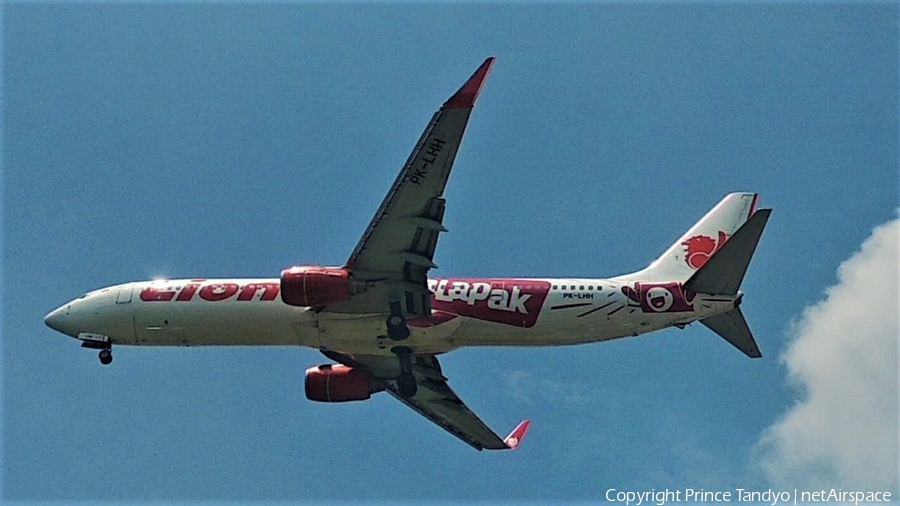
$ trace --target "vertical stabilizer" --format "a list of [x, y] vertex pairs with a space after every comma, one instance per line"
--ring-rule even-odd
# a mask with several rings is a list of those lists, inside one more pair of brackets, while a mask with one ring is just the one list
[[749, 192], [735, 192], [727, 195], [710, 211], [671, 246], [658, 258], [645, 269], [632, 275], [648, 281], [663, 281], [686, 280], [705, 264], [748, 219], [755, 211], [758, 194]]
[[739, 229], [727, 243], [717, 251], [715, 255], [690, 277], [684, 284], [685, 289], [698, 293], [703, 293], [717, 295], [736, 295], [739, 289], [761, 236], [771, 213], [771, 209], [763, 209], [756, 213], [743, 225]]

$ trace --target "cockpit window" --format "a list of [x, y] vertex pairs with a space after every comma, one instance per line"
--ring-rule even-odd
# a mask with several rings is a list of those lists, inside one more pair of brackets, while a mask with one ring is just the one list
[[110, 288], [103, 288], [101, 289], [94, 290], [92, 291], [87, 293], [77, 298], [79, 299], [83, 299], [91, 297], [98, 294], [108, 292]]

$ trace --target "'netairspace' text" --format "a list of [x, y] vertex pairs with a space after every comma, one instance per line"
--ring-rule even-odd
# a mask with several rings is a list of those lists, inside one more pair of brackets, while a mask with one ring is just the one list
[[796, 504], [816, 502], [842, 502], [855, 504], [874, 502], [890, 502], [891, 492], [874, 492], [846, 491], [839, 489], [812, 491], [774, 491], [770, 489], [765, 491], [755, 491], [739, 488], [729, 491], [711, 491], [687, 488], [682, 490], [655, 490], [639, 492], [608, 489], [606, 493], [606, 501], [623, 503], [627, 506], [655, 505], [662, 506], [669, 502], [741, 502], [766, 503], [776, 506], [780, 504]]

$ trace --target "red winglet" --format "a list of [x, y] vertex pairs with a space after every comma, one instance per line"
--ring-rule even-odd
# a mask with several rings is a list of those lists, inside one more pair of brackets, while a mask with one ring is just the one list
[[475, 72], [463, 86], [449, 99], [443, 104], [442, 109], [466, 108], [472, 108], [483, 84], [494, 62], [494, 57], [488, 57], [485, 61]]
[[521, 443], [530, 427], [530, 420], [522, 420], [516, 427], [504, 440], [504, 443], [511, 449], [516, 449]]

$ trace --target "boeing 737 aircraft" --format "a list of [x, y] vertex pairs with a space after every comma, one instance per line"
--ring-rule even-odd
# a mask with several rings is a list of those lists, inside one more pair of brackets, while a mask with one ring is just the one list
[[284, 269], [278, 279], [190, 279], [131, 282], [92, 291], [50, 312], [44, 320], [49, 327], [80, 341], [82, 347], [98, 349], [101, 364], [112, 362], [112, 345], [166, 346], [297, 345], [319, 349], [332, 363], [307, 369], [304, 386], [308, 399], [324, 402], [360, 401], [383, 390], [476, 449], [516, 449], [530, 425], [526, 419], [504, 439], [487, 427], [450, 388], [437, 356], [464, 346], [550, 346], [603, 341], [701, 322], [751, 358], [762, 356], [739, 307], [743, 296], [739, 289], [771, 210], [756, 210], [756, 193], [730, 193], [650, 265], [641, 271], [608, 279], [488, 278], [429, 278], [439, 236], [446, 231], [444, 190], [474, 104], [494, 61], [489, 57], [462, 87], [441, 106], [428, 125], [349, 258], [341, 267], [299, 266]]

